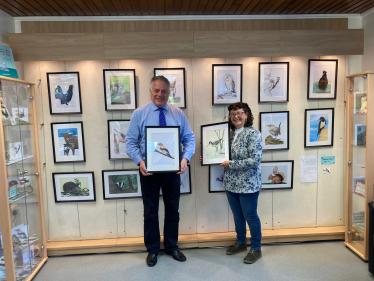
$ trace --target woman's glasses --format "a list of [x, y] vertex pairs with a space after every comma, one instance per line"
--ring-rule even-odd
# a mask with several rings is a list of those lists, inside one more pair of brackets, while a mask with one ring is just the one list
[[233, 117], [235, 117], [237, 114], [237, 116], [241, 116], [245, 113], [243, 112], [240, 112], [236, 113], [232, 113], [228, 116]]

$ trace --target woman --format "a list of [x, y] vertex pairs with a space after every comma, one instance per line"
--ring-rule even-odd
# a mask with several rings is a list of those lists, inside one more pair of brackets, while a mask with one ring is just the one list
[[230, 137], [231, 151], [231, 160], [223, 162], [221, 165], [224, 169], [223, 185], [234, 217], [235, 227], [237, 234], [237, 242], [232, 246], [227, 249], [226, 254], [233, 255], [247, 250], [246, 231], [246, 220], [251, 233], [251, 248], [244, 259], [244, 263], [255, 263], [261, 256], [261, 225], [260, 220], [257, 214], [257, 206], [259, 194], [261, 187], [261, 175], [260, 166], [262, 155], [262, 144], [261, 133], [252, 127], [253, 123], [253, 116], [247, 103], [239, 102], [232, 104], [228, 107], [230, 119], [229, 123], [232, 130]]

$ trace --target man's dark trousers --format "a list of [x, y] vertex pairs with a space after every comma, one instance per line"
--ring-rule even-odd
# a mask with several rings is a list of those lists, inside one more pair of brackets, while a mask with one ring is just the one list
[[164, 243], [165, 251], [169, 252], [177, 250], [179, 218], [180, 181], [180, 176], [174, 172], [170, 173], [155, 173], [151, 176], [143, 176], [140, 171], [140, 177], [144, 210], [144, 240], [148, 253], [153, 254], [158, 254], [160, 247], [160, 237], [158, 211], [159, 207], [159, 196], [160, 186], [162, 190], [165, 209], [164, 236]]

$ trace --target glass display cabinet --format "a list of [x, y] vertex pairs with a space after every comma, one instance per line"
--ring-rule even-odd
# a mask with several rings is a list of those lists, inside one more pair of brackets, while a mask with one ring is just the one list
[[0, 76], [0, 100], [2, 117], [0, 123], [0, 280], [31, 280], [47, 260], [42, 194], [41, 187], [41, 177], [38, 134], [35, 105], [34, 83]]
[[365, 72], [347, 76], [347, 83], [346, 130], [346, 156], [345, 191], [345, 245], [353, 251], [364, 260], [368, 261], [369, 241], [369, 220], [368, 203], [373, 201], [374, 159], [374, 150], [371, 146], [366, 146], [367, 140], [370, 144], [370, 139], [373, 139], [374, 127], [374, 110], [373, 101], [370, 95], [374, 93], [374, 73]]

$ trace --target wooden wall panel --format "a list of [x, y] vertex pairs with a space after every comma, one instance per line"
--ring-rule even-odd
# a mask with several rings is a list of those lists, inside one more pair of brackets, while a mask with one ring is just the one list
[[16, 53], [15, 60], [20, 61], [41, 61], [76, 60], [97, 60], [104, 59], [103, 34], [62, 34], [64, 33], [56, 34], [22, 34], [12, 33], [14, 34], [9, 34], [11, 38], [13, 53]]
[[348, 18], [322, 18], [320, 19], [277, 19], [223, 20], [168, 20], [146, 21], [22, 21], [21, 24], [22, 33], [94, 33], [117, 32], [150, 32], [193, 31], [245, 31], [268, 30], [308, 30], [325, 29], [332, 30], [348, 28]]
[[280, 56], [340, 55], [362, 55], [364, 48], [364, 30], [349, 29], [351, 30], [300, 30], [268, 31], [213, 31], [177, 32], [137, 32], [115, 33], [74, 33], [68, 34], [64, 33], [42, 34], [9, 34], [9, 39], [13, 52], [15, 60], [20, 61], [80, 60], [154, 59], [177, 58], [220, 58], [243, 57]]
[[170, 32], [166, 34], [164, 33], [146, 32], [142, 33], [104, 33], [104, 51], [106, 59], [113, 59], [152, 58], [189, 58], [193, 57], [193, 32]]

